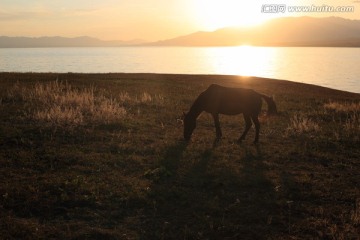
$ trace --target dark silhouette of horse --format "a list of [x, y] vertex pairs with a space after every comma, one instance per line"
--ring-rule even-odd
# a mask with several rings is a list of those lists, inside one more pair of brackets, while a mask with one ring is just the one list
[[255, 124], [256, 134], [254, 143], [257, 143], [259, 139], [259, 134], [260, 124], [258, 118], [262, 105], [262, 98], [268, 103], [268, 114], [277, 114], [277, 109], [273, 98], [259, 93], [251, 89], [235, 88], [224, 87], [216, 84], [211, 84], [205, 91], [200, 94], [191, 107], [188, 113], [184, 114], [183, 118], [184, 124], [184, 136], [185, 140], [190, 140], [192, 133], [196, 126], [196, 120], [203, 111], [210, 113], [213, 117], [216, 130], [216, 139], [219, 140], [222, 136], [219, 119], [219, 114], [232, 115], [243, 114], [246, 124], [245, 129], [238, 141], [244, 140], [253, 122]]

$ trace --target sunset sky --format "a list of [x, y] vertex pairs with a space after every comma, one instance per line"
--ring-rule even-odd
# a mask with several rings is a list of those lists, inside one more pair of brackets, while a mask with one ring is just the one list
[[[285, 0], [281, 1], [273, 0], [251, 0], [247, 1], [235, 0], [0, 0], [0, 36], [26, 36], [30, 37], [51, 36], [63, 36], [67, 37], [88, 36], [99, 38], [105, 40], [122, 40], [143, 39], [149, 41], [163, 40], [198, 31], [210, 31], [227, 26], [249, 26], [260, 23], [268, 19], [287, 16], [307, 16], [322, 17], [335, 16], [360, 20], [360, 0]], [[353, 6], [355, 11], [343, 13], [336, 12], [306, 13], [302, 12], [296, 13], [291, 13], [287, 10], [283, 13], [266, 13], [262, 12], [264, 4], [279, 4], [279, 2], [288, 6], [309, 6], [313, 5], [320, 6], [325, 5], [334, 7], [341, 6]]]

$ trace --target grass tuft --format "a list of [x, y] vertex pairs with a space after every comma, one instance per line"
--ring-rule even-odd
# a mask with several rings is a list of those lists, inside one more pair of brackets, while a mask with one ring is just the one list
[[43, 122], [52, 126], [75, 126], [100, 123], [110, 123], [118, 121], [125, 117], [127, 112], [125, 108], [120, 103], [114, 99], [106, 97], [105, 93], [101, 91], [96, 92], [95, 87], [86, 87], [82, 89], [75, 88], [67, 82], [53, 81], [54, 82], [42, 83], [37, 83], [29, 88], [20, 87], [19, 84], [15, 84], [12, 89], [8, 90], [7, 98], [16, 101], [22, 101], [27, 102], [35, 109], [30, 109], [29, 118], [38, 121]]
[[130, 95], [128, 92], [121, 92], [118, 97], [119, 101], [127, 105], [146, 104], [150, 104], [163, 105], [164, 103], [164, 96], [160, 94], [151, 94], [147, 92], [143, 92], [143, 93], [139, 95], [131, 96]]
[[290, 133], [297, 135], [297, 134], [310, 133], [310, 132], [315, 133], [320, 131], [321, 130], [320, 125], [313, 120], [306, 116], [298, 114], [296, 114], [290, 119], [290, 123], [287, 129], [287, 132]]
[[[353, 138], [357, 141], [359, 139], [360, 127], [360, 102], [350, 102], [352, 103], [344, 102], [344, 103], [332, 101], [323, 105], [325, 109], [327, 114], [332, 116], [334, 124], [336, 124], [341, 127], [340, 129], [341, 134], [347, 138]], [[336, 134], [340, 135], [340, 133]]]

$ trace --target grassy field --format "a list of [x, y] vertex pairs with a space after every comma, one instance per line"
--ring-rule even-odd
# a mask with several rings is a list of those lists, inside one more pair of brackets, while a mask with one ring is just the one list
[[[244, 78], [233, 76], [130, 74], [27, 74], [0, 73], [0, 239], [360, 239], [360, 95], [292, 82], [257, 78]], [[183, 111], [187, 111], [196, 97], [212, 83], [228, 86], [252, 88], [259, 92], [274, 96], [280, 114], [271, 117], [261, 116], [260, 144], [253, 146], [254, 128], [250, 130], [246, 140], [239, 145], [236, 141], [245, 127], [242, 116], [220, 116], [224, 139], [214, 145], [215, 133], [211, 116], [205, 113], [200, 116], [191, 142], [187, 144], [182, 139], [182, 126], [179, 118]], [[264, 114], [268, 107], [263, 103]]]

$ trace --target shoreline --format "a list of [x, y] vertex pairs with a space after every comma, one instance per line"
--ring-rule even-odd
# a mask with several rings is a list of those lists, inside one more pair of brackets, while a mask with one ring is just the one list
[[[331, 88], [309, 83], [303, 83], [289, 80], [251, 76], [228, 75], [214, 74], [195, 74], [149, 73], [81, 73], [71, 72], [67, 73], [45, 72], [0, 72], [0, 80], [7, 80], [13, 78], [19, 78], [18, 80], [26, 79], [29, 80], [37, 80], [35, 79], [28, 79], [32, 77], [47, 80], [57, 80], [74, 80], [87, 78], [92, 81], [113, 79], [111, 80], [124, 80], [128, 78], [133, 79], [139, 78], [151, 80], [160, 80], [158, 79], [173, 81], [183, 80], [192, 81], [197, 81], [212, 82], [220, 84], [237, 84], [244, 85], [244, 87], [258, 86], [262, 84], [271, 86], [276, 89], [275, 85], [281, 88], [289, 87], [289, 91], [294, 88], [300, 88], [297, 90], [308, 91], [314, 94], [326, 95], [326, 94], [338, 96], [343, 96], [347, 95], [356, 99], [360, 98], [360, 93], [353, 92]], [[310, 94], [307, 92], [303, 94]], [[283, 92], [284, 88], [280, 91]]]

